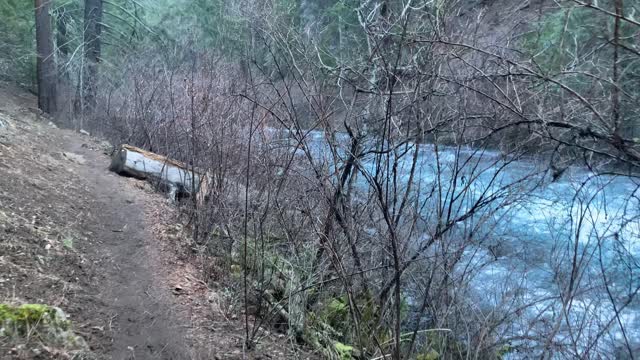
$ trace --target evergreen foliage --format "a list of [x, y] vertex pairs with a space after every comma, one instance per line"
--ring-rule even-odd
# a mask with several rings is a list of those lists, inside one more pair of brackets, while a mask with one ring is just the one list
[[0, 76], [8, 80], [16, 81], [29, 88], [33, 88], [35, 81], [35, 25], [33, 7], [32, 2], [20, 0], [0, 0]]
[[[619, 87], [622, 93], [626, 94], [621, 101], [622, 114], [624, 118], [625, 130], [633, 136], [637, 136], [640, 122], [640, 115], [637, 110], [637, 102], [640, 97], [640, 40], [637, 26], [620, 20], [620, 33], [616, 50], [614, 35], [614, 18], [607, 14], [583, 7], [570, 7], [549, 12], [522, 38], [522, 48], [542, 72], [553, 78], [562, 79], [565, 84], [581, 92], [594, 93], [596, 98], [611, 98], [615, 86]], [[628, 0], [623, 13], [633, 19], [636, 14], [640, 13], [640, 4]], [[613, 84], [613, 67], [614, 51], [618, 52], [619, 79], [617, 85]], [[592, 89], [596, 80], [603, 80], [611, 85], [600, 89]], [[559, 86], [553, 86], [550, 90], [557, 94], [561, 92]], [[605, 11], [615, 12], [613, 5], [609, 4]]]

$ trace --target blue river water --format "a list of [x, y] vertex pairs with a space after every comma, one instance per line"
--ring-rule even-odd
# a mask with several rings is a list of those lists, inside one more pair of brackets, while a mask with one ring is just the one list
[[[436, 207], [451, 215], [444, 220], [456, 219], [473, 209], [473, 214], [453, 226], [448, 234], [450, 241], [465, 237], [464, 252], [455, 270], [464, 286], [460, 288], [482, 315], [501, 310], [511, 320], [499, 329], [501, 337], [507, 339], [544, 339], [552, 334], [554, 343], [571, 348], [578, 353], [589, 350], [603, 356], [623, 347], [626, 339], [632, 348], [640, 350], [640, 300], [634, 296], [640, 286], [640, 178], [626, 176], [598, 175], [581, 167], [570, 167], [555, 178], [549, 170], [549, 162], [528, 157], [506, 156], [498, 152], [454, 147], [437, 147], [426, 144], [420, 146], [411, 192], [418, 210], [423, 212], [425, 230], [431, 228]], [[396, 189], [406, 189], [416, 145], [408, 145], [381, 157], [372, 153], [359, 160], [360, 173], [375, 177], [377, 165], [387, 166], [386, 159], [396, 160]], [[323, 132], [316, 131], [306, 134], [305, 141], [316, 163], [332, 168], [335, 164]], [[349, 144], [344, 134], [336, 136], [340, 164], [346, 160]], [[367, 177], [360, 175], [357, 186], [364, 196], [371, 190]], [[508, 343], [513, 346], [526, 345], [535, 349], [530, 340], [515, 340]], [[422, 234], [412, 240], [416, 247], [429, 235]], [[389, 165], [386, 169], [390, 174], [394, 169]], [[510, 355], [512, 359], [526, 356]], [[618, 309], [619, 320], [614, 315]]]

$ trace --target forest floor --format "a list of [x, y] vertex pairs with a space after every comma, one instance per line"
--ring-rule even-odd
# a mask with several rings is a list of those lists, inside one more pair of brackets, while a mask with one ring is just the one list
[[99, 358], [122, 359], [211, 359], [306, 358], [303, 354], [293, 354], [285, 336], [266, 332], [257, 350], [247, 354], [243, 346], [243, 328], [241, 308], [225, 290], [202, 280], [202, 261], [196, 260], [180, 220], [179, 210], [142, 181], [118, 176], [108, 171], [110, 146], [100, 140], [68, 130], [59, 129], [36, 109], [35, 97], [19, 89], [0, 82], [0, 304], [40, 303], [58, 307], [64, 311], [72, 322], [74, 332], [86, 339], [85, 350], [69, 349], [63, 344], [57, 346], [26, 336], [26, 340], [0, 336], [0, 358], [31, 359]]

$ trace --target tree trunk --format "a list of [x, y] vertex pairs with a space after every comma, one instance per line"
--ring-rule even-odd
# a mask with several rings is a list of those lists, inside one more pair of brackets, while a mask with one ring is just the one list
[[51, 0], [34, 0], [35, 13], [36, 33], [37, 59], [37, 74], [38, 96], [38, 107], [44, 112], [50, 114], [55, 113], [56, 109], [56, 82], [57, 80], [54, 53], [52, 23], [50, 15]]
[[191, 169], [187, 165], [175, 160], [129, 145], [121, 145], [119, 149], [113, 155], [110, 170], [120, 174], [150, 181], [160, 186], [167, 191], [171, 200], [175, 200], [177, 196], [189, 196], [194, 197], [199, 201], [203, 200], [208, 185], [206, 175], [196, 172]]
[[101, 34], [103, 7], [102, 0], [85, 0], [84, 17], [84, 29], [85, 63], [83, 69], [83, 110], [84, 114], [91, 113], [95, 109], [96, 101], [98, 64], [100, 60], [101, 52]]

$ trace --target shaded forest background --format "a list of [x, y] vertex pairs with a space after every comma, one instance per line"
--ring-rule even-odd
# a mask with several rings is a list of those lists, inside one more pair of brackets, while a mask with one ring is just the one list
[[[631, 240], [637, 237], [638, 209], [637, 175], [640, 168], [640, 4], [634, 1], [384, 0], [84, 0], [19, 1], [0, 0], [0, 76], [38, 93], [41, 107], [61, 124], [177, 158], [211, 175], [205, 201], [181, 201], [195, 254], [209, 281], [223, 281], [242, 299], [247, 346], [260, 339], [260, 325], [276, 326], [301, 345], [333, 358], [408, 358], [595, 357], [611, 353], [634, 359], [640, 348], [636, 325], [624, 312], [638, 309], [638, 258]], [[569, 234], [554, 232], [547, 249], [510, 242], [502, 226], [543, 189], [580, 168], [591, 175], [570, 187], [580, 211], [570, 210]], [[541, 294], [517, 279], [507, 279], [493, 302], [483, 304], [473, 276], [506, 258], [548, 271], [548, 286]], [[588, 186], [624, 177], [633, 185], [615, 193], [625, 199], [625, 211], [607, 218], [607, 231], [600, 231], [589, 209], [606, 190]]]

